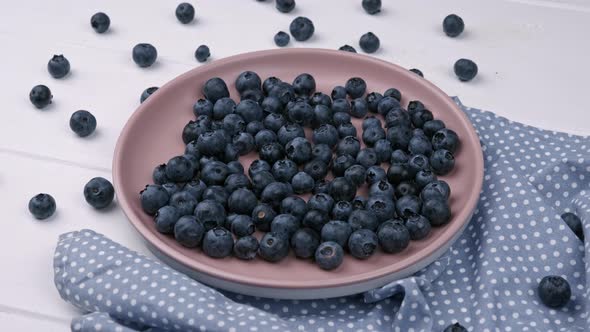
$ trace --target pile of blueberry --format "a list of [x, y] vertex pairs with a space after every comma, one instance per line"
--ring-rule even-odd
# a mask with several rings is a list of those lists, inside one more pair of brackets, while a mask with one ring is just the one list
[[[358, 259], [368, 259], [379, 247], [387, 253], [396, 253], [405, 249], [411, 241], [425, 239], [433, 227], [445, 225], [452, 217], [448, 202], [450, 187], [436, 176], [452, 172], [459, 141], [457, 134], [434, 116], [420, 101], [411, 101], [406, 110], [401, 104], [401, 91], [394, 89], [366, 94], [366, 82], [357, 76], [349, 79], [344, 86], [335, 87], [330, 96], [316, 91], [316, 80], [309, 74], [301, 74], [290, 84], [272, 76], [263, 81], [255, 72], [245, 71], [236, 78], [235, 86], [242, 99], [237, 103], [230, 98], [226, 83], [220, 78], [208, 79], [203, 88], [204, 97], [194, 104], [195, 119], [186, 124], [181, 135], [186, 147], [185, 152], [156, 167], [153, 172], [154, 183], [145, 187], [140, 196], [143, 211], [154, 216], [157, 231], [174, 236], [179, 243], [187, 247], [201, 247], [204, 253], [212, 257], [223, 257], [233, 254], [240, 259], [252, 259], [257, 255], [268, 261], [278, 261], [287, 256], [290, 247], [299, 258], [314, 258], [321, 268], [334, 269], [342, 263], [344, 249]], [[240, 157], [255, 151], [259, 159], [252, 162], [245, 174]], [[362, 119], [362, 134], [352, 125], [353, 118]], [[368, 197], [356, 196], [362, 186], [368, 186]], [[256, 230], [265, 233], [260, 242], [252, 235]], [[313, 128], [312, 136], [306, 139], [304, 127]], [[298, 195], [311, 195], [307, 201]]]

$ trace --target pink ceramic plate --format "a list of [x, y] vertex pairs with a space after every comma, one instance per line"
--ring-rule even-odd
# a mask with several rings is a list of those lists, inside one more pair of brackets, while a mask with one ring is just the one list
[[[393, 280], [408, 276], [438, 258], [460, 234], [470, 218], [477, 202], [483, 179], [483, 158], [478, 138], [468, 119], [445, 93], [426, 80], [398, 66], [367, 56], [340, 51], [316, 49], [284, 49], [249, 53], [218, 60], [190, 71], [169, 82], [143, 103], [131, 117], [122, 132], [116, 147], [113, 165], [113, 174], [118, 200], [128, 218], [157, 255], [173, 266], [206, 283], [222, 288], [242, 293], [274, 298], [316, 298], [349, 295], [383, 285]], [[310, 260], [302, 260], [291, 256], [278, 263], [269, 263], [259, 259], [246, 262], [235, 258], [211, 259], [198, 250], [183, 248], [170, 237], [157, 232], [151, 217], [142, 212], [138, 193], [147, 183], [152, 183], [151, 174], [155, 166], [184, 151], [181, 133], [185, 123], [194, 118], [192, 107], [195, 101], [202, 96], [201, 87], [207, 79], [216, 76], [223, 78], [228, 84], [233, 98], [238, 99], [233, 83], [238, 74], [245, 70], [256, 71], [261, 77], [276, 76], [290, 83], [297, 74], [308, 72], [316, 78], [318, 90], [329, 94], [334, 86], [344, 84], [349, 77], [358, 76], [367, 80], [367, 91], [383, 91], [393, 86], [402, 91], [404, 106], [412, 99], [419, 99], [440, 119], [459, 134], [462, 144], [456, 155], [456, 167], [452, 173], [442, 178], [452, 187], [451, 199], [452, 221], [443, 227], [435, 228], [425, 240], [412, 241], [409, 247], [401, 253], [392, 255], [379, 252], [369, 259], [360, 261], [347, 254], [342, 265], [334, 271], [323, 271]]]

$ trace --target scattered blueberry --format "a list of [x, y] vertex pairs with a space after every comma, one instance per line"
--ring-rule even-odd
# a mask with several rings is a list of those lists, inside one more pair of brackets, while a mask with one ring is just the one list
[[538, 286], [538, 293], [541, 300], [546, 306], [553, 308], [561, 308], [565, 306], [569, 301], [571, 297], [571, 289], [569, 283], [565, 279], [560, 276], [549, 275], [543, 278], [540, 282]]
[[584, 241], [584, 236], [582, 223], [579, 217], [573, 213], [569, 212], [568, 212], [561, 215], [561, 218], [565, 221], [568, 226], [581, 241]]
[[29, 98], [31, 102], [36, 108], [41, 109], [51, 104], [53, 97], [50, 90], [47, 86], [43, 85], [37, 85], [33, 87], [29, 95]]
[[54, 55], [49, 61], [47, 67], [49, 72], [52, 77], [57, 78], [62, 78], [67, 75], [70, 71], [70, 64], [67, 58], [62, 55]]
[[379, 49], [380, 45], [380, 41], [378, 37], [374, 34], [371, 32], [365, 33], [367, 34], [362, 35], [359, 41], [359, 44], [363, 51], [367, 53], [373, 53], [377, 51]]
[[147, 185], [145, 189], [140, 192], [140, 199], [142, 208], [147, 214], [154, 215], [159, 209], [167, 204], [169, 199], [169, 195], [167, 191], [162, 186], [158, 185]]
[[143, 91], [140, 97], [140, 103], [142, 103], [154, 93], [158, 90], [158, 87], [149, 87]]
[[344, 45], [339, 48], [339, 50], [353, 53], [357, 53], [356, 49], [353, 47], [347, 44]]
[[295, 4], [296, 6], [295, 0], [276, 0], [276, 9], [281, 12], [283, 13], [287, 13], [291, 11], [295, 8]]
[[292, 236], [290, 240], [291, 246], [296, 256], [302, 258], [309, 258], [313, 257], [320, 243], [320, 239], [317, 233], [313, 230], [309, 228], [301, 228], [295, 232]]
[[447, 16], [446, 16], [444, 20], [443, 21], [443, 29], [446, 35], [450, 37], [456, 37], [462, 33], [464, 29], [464, 22], [461, 17], [460, 17], [455, 14], [451, 14]]
[[454, 71], [458, 78], [462, 81], [469, 81], [473, 79], [477, 75], [478, 71], [478, 67], [476, 63], [469, 59], [460, 59], [455, 62], [454, 67]]
[[205, 62], [210, 56], [210, 50], [208, 46], [206, 45], [200, 45], [196, 50], [194, 55], [198, 62]]
[[275, 34], [274, 39], [275, 44], [280, 47], [283, 47], [289, 44], [290, 40], [290, 35], [283, 31], [280, 31]]
[[412, 72], [421, 77], [424, 77], [424, 75], [421, 70], [414, 68], [413, 68], [408, 71]]
[[95, 131], [97, 123], [95, 117], [89, 112], [84, 110], [75, 111], [71, 116], [69, 123], [70, 127], [77, 135], [81, 137], [85, 137], [91, 134]]
[[219, 202], [212, 200], [204, 200], [199, 202], [194, 210], [194, 214], [198, 221], [200, 221], [204, 226], [206, 230], [209, 230], [219, 226], [223, 225], [226, 217], [226, 213], [224, 207]]
[[377, 234], [379, 243], [384, 252], [391, 253], [397, 253], [402, 251], [409, 246], [410, 238], [410, 233], [401, 220], [394, 220], [396, 219], [387, 221], [380, 225]]
[[30, 212], [35, 218], [40, 220], [47, 219], [55, 213], [56, 209], [56, 204], [55, 200], [50, 194], [40, 193], [31, 198], [28, 204], [28, 208]]
[[[294, 19], [291, 23], [289, 28], [292, 36], [298, 41], [305, 41], [309, 39], [313, 34], [315, 29], [312, 21], [308, 18], [300, 16]], [[279, 1], [277, 1], [278, 6]]]
[[106, 207], [113, 201], [114, 195], [114, 188], [112, 184], [107, 180], [101, 177], [95, 177], [86, 184], [84, 188], [84, 195], [86, 202], [92, 206], [97, 209], [102, 209]]
[[178, 20], [183, 24], [187, 24], [191, 22], [194, 18], [195, 14], [195, 10], [193, 6], [189, 3], [182, 3], [177, 6], [177, 7], [175, 11], [175, 14]]
[[103, 33], [107, 31], [110, 25], [110, 19], [108, 15], [102, 12], [98, 12], [91, 17], [90, 23], [93, 29], [98, 33]]
[[138, 66], [143, 68], [151, 66], [156, 61], [157, 57], [157, 52], [156, 48], [152, 45], [148, 43], [140, 43], [135, 46], [132, 51], [132, 56], [133, 60]]

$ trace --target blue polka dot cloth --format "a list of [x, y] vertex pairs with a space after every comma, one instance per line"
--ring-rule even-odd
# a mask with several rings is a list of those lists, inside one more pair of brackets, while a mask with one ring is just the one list
[[[560, 217], [563, 212], [573, 212], [581, 218], [586, 238], [590, 238], [590, 143], [589, 138], [542, 130], [510, 121], [491, 113], [465, 107], [458, 101], [480, 135], [485, 161], [484, 186], [475, 213], [463, 234], [441, 258], [417, 274], [363, 294], [339, 298], [301, 301], [265, 299], [219, 291], [194, 281], [159, 262], [136, 253], [90, 230], [71, 232], [60, 237], [54, 257], [55, 284], [62, 298], [87, 313], [71, 321], [72, 331], [100, 331], [117, 332], [140, 331], [347, 331], [440, 331], [457, 321], [471, 331], [540, 331], [586, 331], [590, 325], [590, 293], [586, 283], [590, 276], [590, 264], [584, 260], [584, 253], [590, 253], [590, 245], [579, 240]], [[570, 283], [572, 292], [571, 300], [563, 309], [552, 309], [539, 302], [537, 284], [545, 275], [560, 275]]]

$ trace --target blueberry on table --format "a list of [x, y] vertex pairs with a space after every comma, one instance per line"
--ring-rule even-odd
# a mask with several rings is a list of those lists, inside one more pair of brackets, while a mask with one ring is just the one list
[[67, 58], [62, 55], [54, 55], [49, 61], [47, 67], [49, 72], [52, 77], [57, 78], [62, 78], [67, 75], [70, 71], [70, 64]]
[[372, 231], [376, 231], [379, 225], [379, 221], [376, 215], [371, 211], [363, 208], [361, 209], [357, 209], [353, 210], [348, 219], [348, 223], [354, 231], [361, 229], [367, 229]]
[[158, 90], [158, 87], [149, 87], [143, 91], [140, 97], [140, 103], [142, 103], [148, 98], [155, 92]]
[[284, 146], [289, 142], [297, 137], [305, 138], [305, 133], [303, 127], [297, 124], [289, 123], [282, 127], [281, 127], [277, 133], [278, 137], [279, 143]]
[[294, 19], [291, 23], [289, 28], [292, 36], [298, 41], [305, 41], [309, 39], [313, 34], [315, 30], [313, 23], [309, 18], [303, 17], [300, 16]]
[[344, 45], [339, 48], [339, 50], [353, 53], [357, 53], [356, 49], [353, 47], [347, 44]]
[[573, 213], [569, 212], [568, 212], [561, 215], [561, 218], [565, 221], [568, 226], [580, 240], [584, 241], [584, 236], [582, 223], [579, 217]]
[[102, 12], [98, 12], [91, 17], [90, 23], [95, 32], [99, 33], [103, 33], [107, 31], [110, 25], [110, 19], [108, 15]]
[[255, 237], [251, 236], [245, 236], [238, 239], [235, 243], [233, 248], [233, 252], [234, 256], [240, 259], [245, 260], [251, 260], [255, 258], [259, 247], [259, 242]]
[[347, 94], [353, 99], [362, 97], [364, 94], [366, 90], [366, 83], [362, 78], [358, 77], [352, 77], [346, 82], [345, 87]]
[[462, 18], [455, 14], [451, 14], [447, 16], [446, 16], [444, 20], [443, 21], [443, 29], [446, 35], [450, 37], [456, 37], [462, 33], [464, 29], [464, 22]]
[[265, 187], [262, 191], [260, 195], [260, 201], [264, 203], [268, 203], [277, 208], [280, 207], [280, 204], [284, 198], [292, 194], [291, 187], [290, 185], [285, 183], [279, 182], [272, 182]]
[[295, 0], [276, 0], [276, 9], [281, 12], [283, 13], [287, 13], [291, 11], [295, 8], [295, 4], [296, 6]]
[[283, 47], [289, 44], [290, 40], [290, 35], [283, 31], [280, 31], [275, 34], [274, 39], [275, 44], [280, 47]]
[[256, 174], [265, 171], [270, 171], [271, 167], [269, 163], [263, 160], [257, 159], [252, 162], [249, 167], [248, 171], [248, 175], [252, 178]]
[[282, 82], [279, 78], [272, 76], [267, 78], [263, 81], [262, 88], [262, 89], [265, 94], [265, 95], [269, 95], [272, 88], [279, 85], [279, 83], [283, 83]]
[[[428, 220], [423, 216], [418, 214], [410, 213], [410, 215], [406, 214], [406, 218], [405, 225], [409, 232], [411, 240], [420, 240], [428, 236], [431, 230], [431, 226]], [[408, 197], [407, 195], [403, 197]]]
[[325, 144], [317, 144], [313, 146], [312, 151], [312, 155], [311, 159], [318, 159], [322, 161], [326, 164], [330, 163], [332, 159], [332, 148]]
[[96, 118], [89, 112], [84, 110], [75, 111], [71, 116], [69, 123], [71, 130], [79, 136], [84, 137], [88, 136], [94, 132], [96, 128], [97, 124]]
[[53, 97], [50, 90], [47, 86], [43, 85], [37, 85], [32, 88], [29, 95], [29, 98], [31, 102], [36, 108], [41, 109], [51, 104]]
[[368, 14], [373, 15], [379, 13], [381, 9], [381, 4], [382, 6], [381, 0], [362, 0], [362, 6], [363, 8]]
[[28, 208], [31, 214], [37, 219], [41, 220], [46, 219], [53, 215], [56, 209], [56, 204], [55, 200], [50, 194], [40, 193], [31, 198], [28, 204]]
[[314, 112], [313, 107], [306, 102], [300, 101], [299, 102], [295, 102], [293, 106], [288, 110], [288, 118], [294, 123], [298, 124], [302, 126], [309, 126], [313, 120]]
[[195, 10], [193, 6], [189, 3], [182, 3], [177, 6], [177, 7], [175, 11], [175, 14], [178, 20], [183, 24], [187, 24], [191, 22], [194, 18], [195, 14]]
[[151, 66], [155, 62], [157, 58], [157, 52], [156, 48], [152, 45], [148, 43], [140, 43], [133, 47], [132, 56], [133, 60], [138, 66], [143, 68]]
[[259, 252], [260, 257], [270, 262], [277, 262], [281, 260], [287, 256], [289, 252], [289, 240], [283, 234], [277, 234], [270, 232], [264, 235], [260, 241]]
[[214, 104], [218, 100], [225, 97], [229, 97], [229, 91], [226, 84], [222, 79], [218, 77], [214, 77], [206, 81], [203, 87], [203, 93], [208, 100]]
[[196, 50], [194, 55], [198, 62], [205, 62], [210, 56], [210, 50], [208, 46], [206, 45], [200, 45]]
[[356, 163], [361, 165], [367, 168], [378, 164], [378, 158], [376, 153], [374, 149], [372, 148], [365, 148], [360, 150], [356, 158]]
[[319, 145], [326, 145], [331, 148], [335, 147], [339, 140], [339, 134], [336, 128], [329, 124], [324, 124], [313, 130], [312, 136], [312, 140], [314, 144]]
[[168, 205], [162, 207], [158, 210], [154, 216], [154, 221], [156, 226], [156, 230], [161, 233], [166, 234], [172, 234], [174, 231], [174, 227], [176, 223], [180, 217], [176, 208]]
[[373, 33], [372, 32], [368, 32], [360, 37], [359, 44], [362, 50], [367, 53], [373, 53], [377, 51], [379, 49], [380, 45], [380, 41], [378, 37]]
[[357, 131], [355, 126], [351, 123], [344, 123], [339, 125], [337, 129], [339, 134], [339, 136], [341, 139], [348, 136], [356, 137], [357, 135]]
[[446, 327], [443, 331], [444, 332], [468, 332], [468, 330], [460, 324], [459, 323], [455, 323]]
[[160, 185], [147, 185], [140, 193], [140, 199], [142, 208], [147, 214], [154, 215], [159, 209], [167, 204], [169, 200], [170, 196], [167, 191]]
[[376, 234], [371, 230], [367, 229], [360, 229], [353, 232], [350, 236], [348, 242], [348, 248], [352, 256], [359, 259], [367, 259], [374, 253], [377, 248], [378, 244], [378, 238]]
[[477, 75], [478, 71], [478, 67], [476, 63], [469, 59], [460, 59], [455, 62], [454, 67], [454, 71], [460, 81], [469, 81], [473, 79]]
[[174, 225], [174, 236], [177, 242], [186, 247], [192, 248], [197, 247], [201, 244], [205, 230], [203, 224], [196, 219], [195, 216], [190, 215], [186, 215], [179, 218]]
[[410, 233], [401, 220], [394, 219], [383, 222], [379, 228], [377, 234], [379, 243], [382, 250], [388, 253], [397, 253], [402, 251], [407, 248], [410, 242]]
[[321, 269], [328, 270], [333, 270], [341, 265], [344, 257], [344, 253], [341, 245], [335, 242], [329, 241], [320, 244], [316, 250], [314, 255], [316, 263]]
[[543, 278], [540, 282], [538, 286], [538, 293], [541, 300], [546, 306], [553, 308], [561, 308], [565, 306], [569, 301], [571, 296], [571, 289], [569, 283], [563, 277], [550, 275]]
[[234, 241], [232, 236], [230, 232], [226, 229], [222, 227], [216, 227], [208, 231], [203, 238], [202, 247], [204, 253], [208, 256], [214, 258], [221, 258], [229, 256], [233, 252]]
[[290, 214], [280, 214], [275, 217], [271, 223], [271, 231], [276, 234], [280, 234], [285, 236], [288, 240], [300, 227], [300, 221], [294, 216]]
[[[408, 146], [408, 152], [413, 155], [419, 154], [427, 156], [431, 156], [433, 152], [432, 145], [429, 138], [425, 136], [419, 135], [414, 135], [410, 140]], [[441, 151], [440, 149], [436, 151]], [[431, 164], [432, 166], [432, 159]]]
[[413, 68], [408, 71], [412, 72], [421, 77], [424, 77], [424, 75], [421, 70], [420, 70], [416, 68]]
[[84, 188], [84, 195], [86, 202], [96, 209], [102, 209], [106, 207], [113, 201], [115, 192], [114, 193], [114, 188], [110, 181], [104, 178], [100, 177], [95, 177], [86, 184]]

